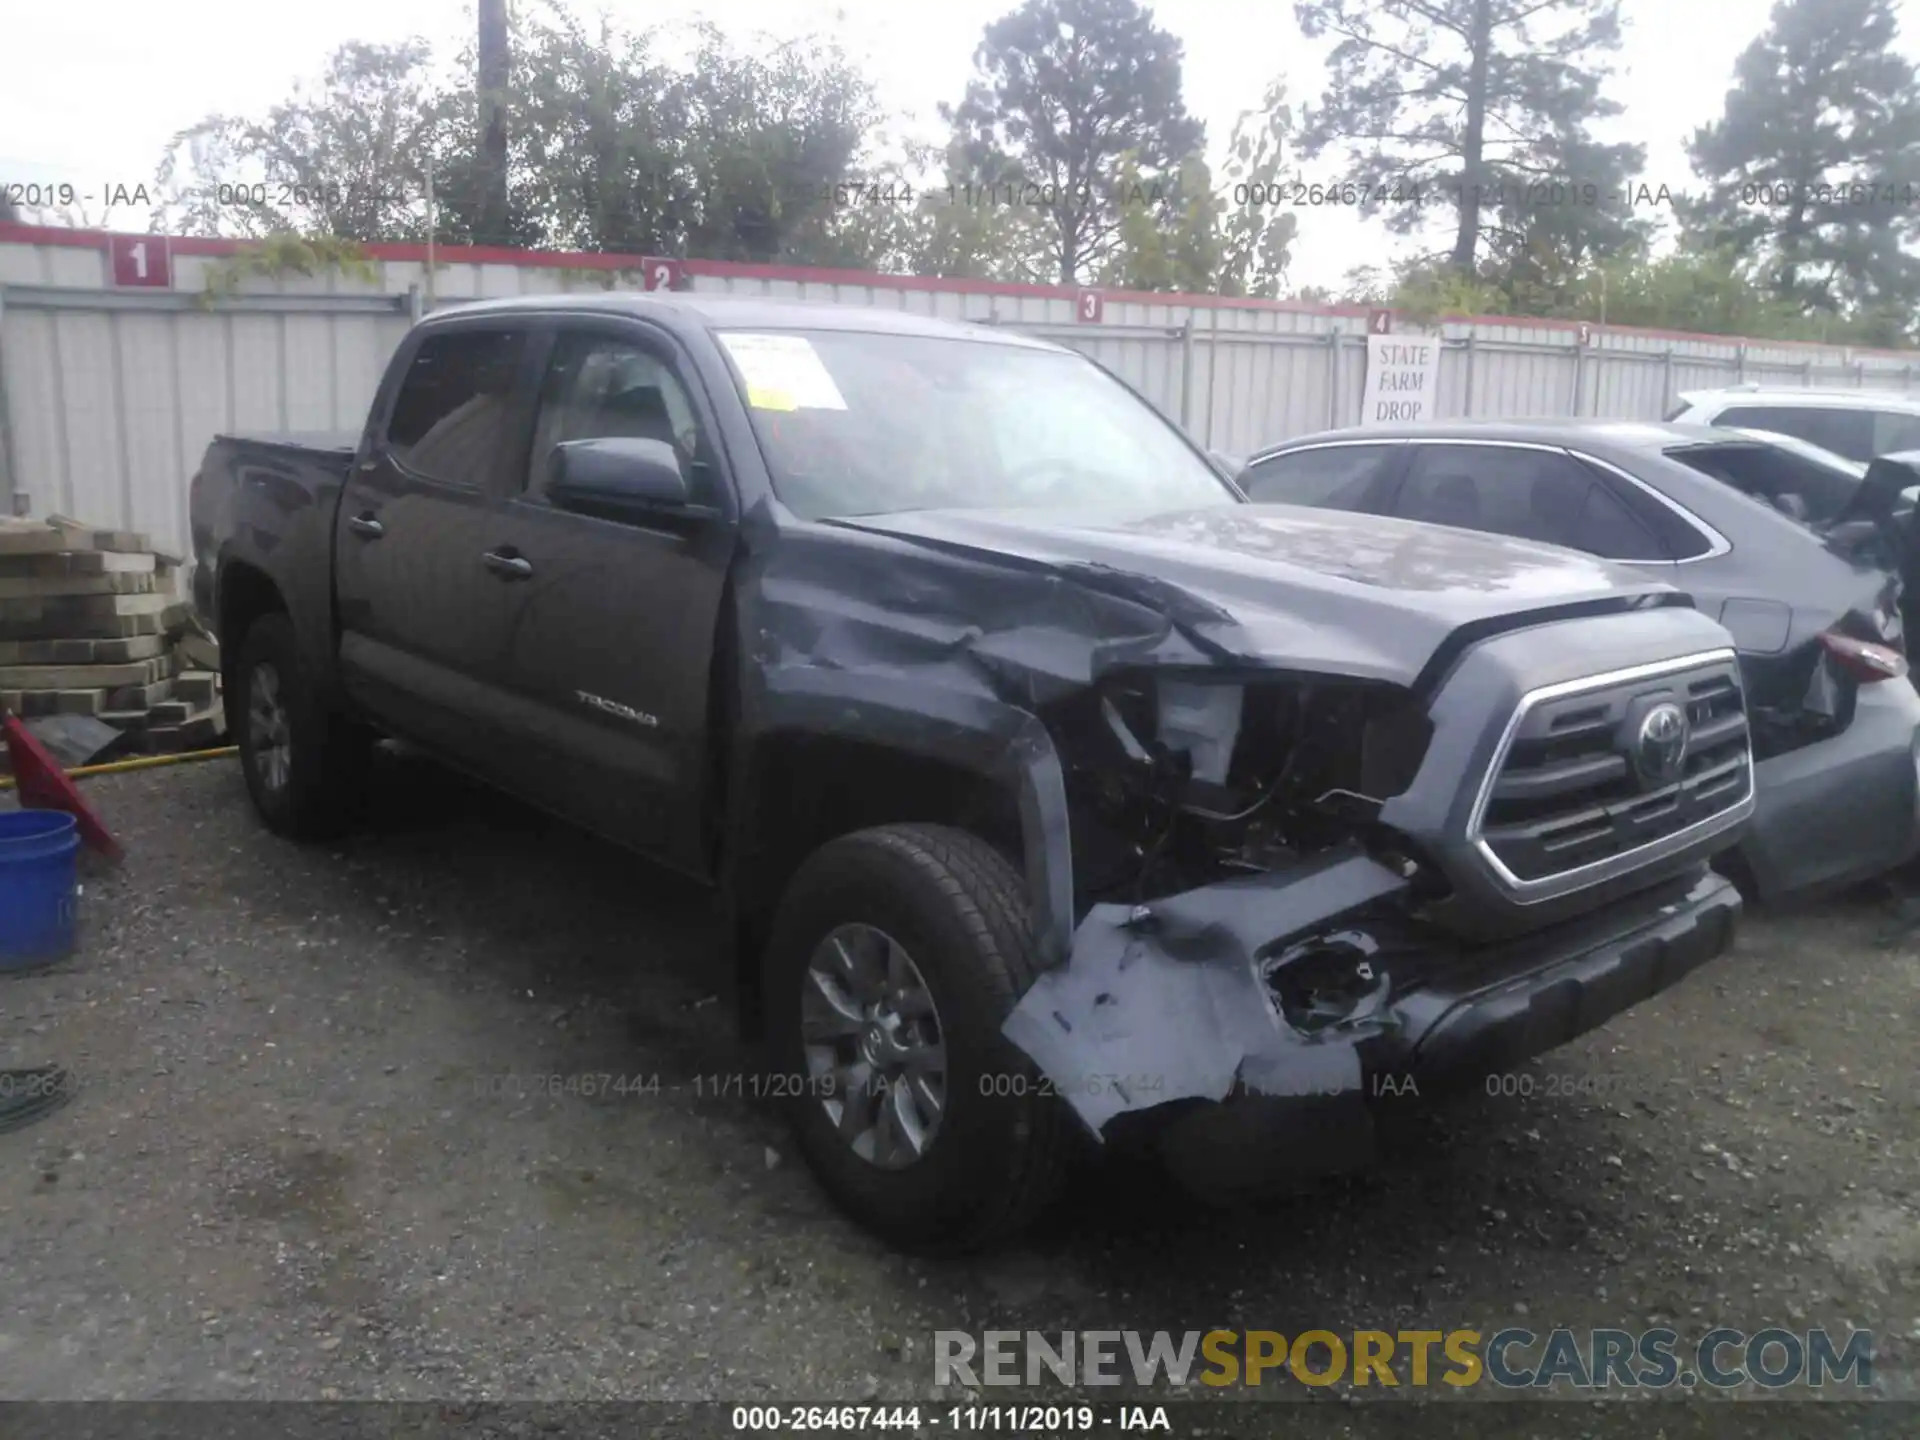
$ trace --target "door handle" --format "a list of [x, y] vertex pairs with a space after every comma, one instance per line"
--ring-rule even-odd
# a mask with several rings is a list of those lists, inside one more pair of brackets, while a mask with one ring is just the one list
[[384, 526], [370, 511], [349, 518], [348, 528], [356, 534], [369, 539], [377, 539], [384, 535]]
[[528, 560], [507, 550], [496, 550], [483, 554], [483, 561], [489, 569], [507, 579], [523, 579], [532, 576], [533, 568]]

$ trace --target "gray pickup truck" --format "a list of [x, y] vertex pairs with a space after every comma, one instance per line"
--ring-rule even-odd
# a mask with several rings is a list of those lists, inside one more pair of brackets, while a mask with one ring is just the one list
[[1667, 585], [1567, 550], [1375, 517], [1250, 504], [1174, 426], [1090, 360], [1028, 338], [885, 311], [704, 297], [603, 295], [472, 304], [420, 323], [397, 352], [359, 437], [218, 437], [193, 482], [194, 597], [222, 639], [226, 697], [254, 804], [277, 833], [328, 836], [350, 819], [373, 739], [392, 734], [714, 889], [732, 952], [719, 958], [819, 1179], [854, 1217], [907, 1246], [983, 1245], [1034, 1216], [1086, 1140], [1150, 1144], [1202, 1187], [1242, 1187], [1363, 1164], [1378, 1108], [1413, 1088], [1482, 1078], [1587, 1031], [1729, 947], [1740, 901], [1707, 864], [1750, 816], [1753, 784], [1743, 694], [1730, 637]]

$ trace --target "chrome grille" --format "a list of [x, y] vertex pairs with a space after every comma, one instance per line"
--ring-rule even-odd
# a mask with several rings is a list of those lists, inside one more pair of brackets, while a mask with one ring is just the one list
[[[1491, 770], [1472, 828], [1472, 837], [1504, 881], [1521, 888], [1561, 879], [1588, 866], [1615, 869], [1635, 853], [1709, 825], [1750, 798], [1753, 783], [1746, 714], [1736, 659], [1729, 652], [1552, 687], [1524, 700]], [[1648, 744], [1642, 730], [1653, 711], [1670, 703], [1686, 716], [1688, 739], [1683, 757], [1661, 773], [1659, 749]]]

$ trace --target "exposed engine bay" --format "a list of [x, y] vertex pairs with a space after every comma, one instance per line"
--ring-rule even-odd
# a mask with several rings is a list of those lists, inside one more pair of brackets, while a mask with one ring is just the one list
[[1401, 687], [1336, 678], [1268, 675], [1242, 681], [1218, 674], [1165, 673], [1120, 677], [1077, 698], [1051, 719], [1066, 760], [1080, 911], [1095, 903], [1139, 904], [1237, 875], [1285, 869], [1337, 846], [1357, 844], [1396, 870], [1413, 872], [1405, 841], [1378, 822], [1381, 805], [1413, 782], [1433, 731], [1417, 698]]

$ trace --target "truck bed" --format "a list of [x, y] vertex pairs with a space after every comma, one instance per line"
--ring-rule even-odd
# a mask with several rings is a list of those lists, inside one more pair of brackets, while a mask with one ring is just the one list
[[192, 583], [195, 606], [218, 630], [220, 605], [213, 581], [224, 565], [236, 562], [274, 580], [307, 632], [323, 675], [329, 660], [320, 650], [331, 631], [331, 533], [333, 513], [361, 440], [356, 432], [242, 432], [217, 434], [190, 486], [194, 568]]

